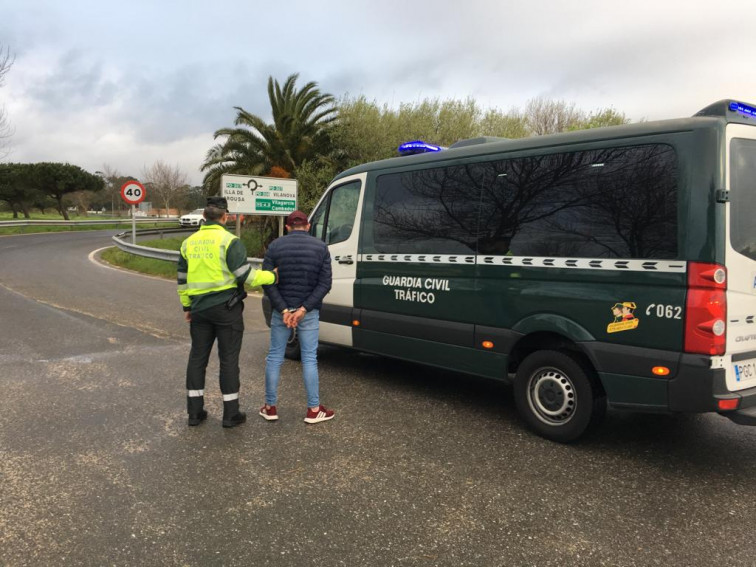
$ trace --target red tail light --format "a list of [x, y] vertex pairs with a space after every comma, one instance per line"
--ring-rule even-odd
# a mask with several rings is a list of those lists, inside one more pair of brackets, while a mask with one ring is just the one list
[[740, 398], [736, 398], [732, 399], [718, 399], [718, 409], [724, 411], [735, 410], [739, 408]]
[[726, 335], [726, 297], [727, 279], [726, 268], [717, 264], [711, 264], [690, 262], [688, 268], [688, 286], [685, 319], [685, 352], [712, 355], [723, 355], [725, 351]]

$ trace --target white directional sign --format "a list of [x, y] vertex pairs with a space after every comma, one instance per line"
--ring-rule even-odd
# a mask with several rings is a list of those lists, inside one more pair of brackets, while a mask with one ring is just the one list
[[221, 184], [221, 195], [227, 199], [229, 212], [240, 214], [267, 215], [276, 215], [283, 216], [297, 209], [297, 180], [288, 179], [252, 176], [230, 175], [222, 175]]

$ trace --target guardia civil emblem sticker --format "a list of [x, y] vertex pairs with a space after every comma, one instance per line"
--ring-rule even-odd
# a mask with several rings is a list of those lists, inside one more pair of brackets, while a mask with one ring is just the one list
[[616, 303], [610, 308], [614, 318], [613, 322], [608, 324], [607, 329], [607, 333], [613, 333], [636, 329], [639, 324], [639, 319], [635, 318], [634, 311], [636, 308], [636, 304], [630, 301]]

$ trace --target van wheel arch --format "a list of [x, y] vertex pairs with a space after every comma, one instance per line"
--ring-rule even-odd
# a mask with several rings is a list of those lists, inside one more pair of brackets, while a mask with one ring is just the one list
[[513, 374], [517, 372], [517, 370], [524, 359], [534, 352], [541, 350], [552, 350], [568, 352], [574, 356], [581, 359], [584, 363], [593, 368], [593, 365], [588, 357], [582, 349], [572, 340], [564, 336], [553, 332], [541, 331], [539, 332], [531, 333], [521, 338], [514, 346], [510, 352], [509, 357], [508, 373]]

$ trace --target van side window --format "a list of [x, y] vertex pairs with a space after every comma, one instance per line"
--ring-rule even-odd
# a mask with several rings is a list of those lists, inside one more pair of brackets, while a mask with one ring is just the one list
[[730, 194], [731, 204], [730, 208], [731, 220], [730, 237], [732, 246], [736, 251], [756, 261], [756, 140], [734, 138], [731, 143], [731, 164]]
[[354, 181], [334, 188], [313, 214], [310, 223], [310, 233], [317, 238], [323, 240], [329, 245], [347, 240], [351, 235], [356, 215], [361, 185], [360, 181]]
[[318, 239], [323, 240], [323, 237], [325, 229], [326, 214], [330, 200], [330, 194], [321, 203], [317, 210], [312, 215], [310, 219], [310, 234]]
[[355, 181], [338, 187], [332, 190], [326, 230], [327, 237], [326, 244], [333, 244], [345, 241], [349, 238], [352, 232], [356, 214], [361, 185], [360, 181]]
[[677, 158], [673, 147], [658, 144], [517, 158], [487, 163], [489, 183], [485, 187], [482, 198], [480, 253], [528, 256], [671, 259], [677, 257], [677, 196], [678, 174]]
[[398, 253], [468, 254], [475, 251], [478, 238], [477, 219], [483, 176], [478, 163], [382, 175], [377, 178], [373, 226], [373, 242], [376, 252]]

